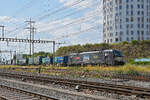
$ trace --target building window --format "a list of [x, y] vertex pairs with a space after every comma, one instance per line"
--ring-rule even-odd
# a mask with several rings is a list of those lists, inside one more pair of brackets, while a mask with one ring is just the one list
[[127, 29], [126, 34], [129, 35], [129, 31]]
[[130, 12], [126, 11], [126, 15], [129, 15], [129, 13]]
[[141, 8], [144, 9], [144, 5], [141, 5]]
[[138, 22], [140, 22], [140, 17], [138, 17]]
[[123, 32], [121, 30], [120, 35], [123, 35]]
[[120, 36], [120, 41], [122, 41], [122, 38]]
[[110, 42], [112, 42], [112, 39], [110, 39]]
[[118, 38], [114, 39], [117, 41], [115, 42], [118, 42]]
[[137, 6], [138, 10], [140, 7], [139, 3]]
[[126, 26], [127, 30], [129, 28], [129, 24], [127, 24]]
[[120, 0], [120, 5], [122, 2], [122, 0]]
[[144, 31], [141, 31], [141, 35], [144, 35]]
[[134, 31], [131, 31], [131, 35], [134, 35]]
[[142, 15], [144, 15], [144, 11], [142, 11]]
[[135, 6], [131, 5], [131, 9], [135, 8], [133, 7]]
[[122, 9], [122, 6], [120, 4], [119, 9]]
[[133, 16], [132, 18], [131, 16], [131, 22], [135, 21], [134, 20]]
[[122, 12], [119, 13], [121, 17], [122, 13]]
[[144, 17], [142, 17], [142, 21], [144, 24]]
[[129, 18], [126, 18], [126, 22], [129, 22]]
[[122, 29], [122, 25], [120, 25], [120, 29]]
[[109, 39], [108, 38], [107, 43], [109, 43]]
[[137, 34], [140, 35], [140, 31], [137, 31]]
[[126, 9], [129, 9], [129, 5], [126, 5]]
[[132, 29], [134, 27], [132, 23], [131, 26]]
[[131, 12], [131, 16], [133, 16], [134, 12], [132, 10]]
[[131, 36], [131, 40], [134, 40], [133, 36], [132, 38]]
[[149, 26], [149, 25], [147, 24], [146, 26], [148, 30]]
[[140, 15], [140, 11], [139, 12], [138, 10], [137, 15]]
[[126, 40], [129, 42], [129, 38], [127, 36]]
[[144, 28], [144, 24], [142, 24], [141, 27]]
[[119, 0], [115, 0], [116, 5], [118, 1]]
[[117, 31], [116, 33], [116, 37], [118, 35]]
[[140, 24], [138, 24], [138, 28], [140, 28]]
[[122, 19], [120, 19], [120, 24], [122, 21]]

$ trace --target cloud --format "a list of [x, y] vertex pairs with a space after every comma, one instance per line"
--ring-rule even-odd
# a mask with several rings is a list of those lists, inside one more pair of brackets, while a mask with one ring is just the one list
[[[62, 2], [64, 5], [64, 6], [68, 7], [68, 6], [72, 8], [81, 9], [83, 9], [87, 7], [93, 7], [91, 6], [97, 2], [97, 0], [59, 0], [61, 4]], [[69, 6], [73, 4], [74, 4], [76, 5], [73, 6]]]
[[13, 22], [17, 22], [19, 20], [17, 19], [12, 17], [6, 16], [0, 16], [0, 22], [4, 23]]
[[[45, 21], [36, 22], [35, 28], [36, 26], [37, 30], [37, 34], [36, 32], [35, 37], [36, 39], [51, 40], [55, 40], [56, 38], [58, 43], [59, 42], [64, 42], [64, 40], [67, 44], [64, 45], [68, 45], [82, 44], [89, 43], [98, 43], [102, 42], [103, 38], [102, 37], [102, 26], [103, 22], [102, 11], [102, 2], [100, 2], [100, 4], [96, 6], [93, 6], [97, 0], [86, 0], [77, 5], [69, 8], [74, 8], [79, 10], [84, 8], [87, 7], [92, 7], [94, 8], [90, 10], [83, 13], [82, 16], [78, 17], [79, 18], [68, 17], [57, 20], [50, 21], [44, 22]], [[6, 46], [7, 43], [2, 43], [5, 45], [1, 47], [3, 49], [4, 49], [8, 48], [8, 50], [11, 49], [17, 50], [17, 51], [29, 53], [29, 44], [10, 43], [9, 46], [10, 47]], [[0, 22], [3, 22], [8, 23], [7, 31], [15, 30], [16, 29], [16, 25], [13, 25], [9, 26], [9, 22], [18, 23], [23, 22], [21, 23], [25, 24], [23, 19], [14, 18], [7, 16], [0, 16]], [[29, 37], [29, 31], [24, 29], [26, 27], [25, 25], [18, 30], [7, 35], [10, 37], [25, 38]], [[35, 50], [36, 52], [41, 51], [52, 51], [52, 46], [51, 44], [39, 45], [41, 44], [36, 44], [35, 46]], [[59, 0], [64, 6], [69, 7], [68, 5], [76, 1], [74, 0]], [[95, 26], [97, 26], [99, 27], [86, 32], [79, 32], [88, 29]], [[71, 34], [74, 33], [78, 33], [80, 34], [73, 35]], [[61, 38], [63, 39], [57, 39], [58, 38], [62, 37]], [[73, 24], [68, 24], [71, 23], [74, 22]], [[64, 37], [67, 36], [68, 34], [68, 37]], [[57, 47], [58, 49], [58, 44]]]

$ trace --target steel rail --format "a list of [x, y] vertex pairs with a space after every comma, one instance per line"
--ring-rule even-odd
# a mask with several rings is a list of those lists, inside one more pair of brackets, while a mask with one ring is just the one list
[[[16, 92], [25, 94], [31, 96], [35, 97], [41, 100], [58, 100], [58, 99], [45, 95], [38, 93], [33, 92], [22, 89], [11, 87], [4, 85], [0, 85], [0, 87], [11, 91], [15, 91]], [[2, 97], [2, 100], [8, 100], [4, 97]]]
[[81, 90], [84, 89], [88, 89], [102, 91], [114, 93], [118, 94], [131, 96], [132, 95], [136, 95], [137, 97], [148, 98], [150, 99], [150, 89], [146, 88], [135, 87], [131, 86], [120, 85], [112, 84], [105, 83], [91, 82], [84, 81], [74, 80], [64, 79], [52, 78], [46, 77], [36, 76], [24, 75], [16, 74], [4, 73], [0, 73], [0, 76], [10, 77], [14, 78], [18, 78], [26, 80], [39, 81], [37, 82], [53, 83], [67, 85], [71, 86], [75, 86], [79, 85]]
[[[87, 74], [89, 73], [85, 74], [86, 75], [96, 75], [97, 77], [97, 75], [102, 77], [116, 79], [125, 79], [130, 80], [143, 81], [150, 82], [150, 75], [135, 75], [121, 74], [104, 74], [100, 73], [100, 74], [91, 73]], [[38, 68], [11, 68], [8, 70], [17, 70], [18, 69], [26, 71], [27, 70], [36, 70], [36, 71], [40, 69]], [[65, 72], [66, 71], [67, 72], [72, 70], [60, 69], [46, 69], [49, 71], [57, 71], [57, 73], [61, 73], [62, 71]], [[42, 69], [44, 69], [43, 67]]]

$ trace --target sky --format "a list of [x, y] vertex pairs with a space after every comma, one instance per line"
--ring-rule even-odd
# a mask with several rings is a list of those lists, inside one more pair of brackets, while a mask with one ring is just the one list
[[[56, 46], [57, 49], [62, 46], [91, 43], [99, 43], [103, 42], [102, 33], [103, 29], [102, 28], [103, 17], [102, 16], [102, 0], [1, 0], [0, 7], [0, 25], [4, 25], [5, 27], [5, 37], [20, 38], [20, 39], [25, 38], [23, 39], [29, 38], [29, 30], [25, 29], [29, 25], [24, 21], [28, 21], [30, 18], [37, 23], [33, 26], [37, 29], [35, 35], [35, 39], [48, 40], [54, 40], [57, 42], [65, 43], [66, 44]], [[6, 50], [17, 51], [17, 53], [29, 53], [29, 44], [21, 43], [11, 43], [1, 42], [0, 50]], [[36, 44], [35, 47], [35, 52], [41, 51], [52, 52], [52, 44]], [[1, 35], [1, 29], [0, 31], [0, 37]]]

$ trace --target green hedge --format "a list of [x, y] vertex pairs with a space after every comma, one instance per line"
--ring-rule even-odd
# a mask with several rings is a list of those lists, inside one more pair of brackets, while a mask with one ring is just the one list
[[100, 44], [89, 44], [81, 45], [67, 46], [59, 48], [56, 52], [57, 57], [58, 56], [62, 56], [67, 55], [71, 53], [77, 53], [91, 51], [95, 51], [107, 49], [114, 49], [121, 50], [123, 53], [125, 60], [129, 61], [130, 59], [141, 58], [146, 58], [150, 57], [150, 40], [142, 41], [137, 41], [136, 40], [132, 41], [131, 43], [129, 43], [125, 41], [121, 42], [122, 43], [108, 44], [104, 43]]

